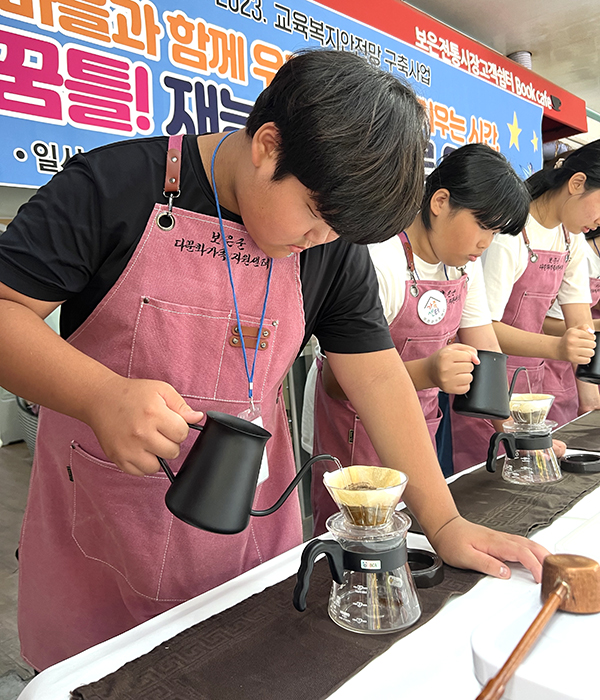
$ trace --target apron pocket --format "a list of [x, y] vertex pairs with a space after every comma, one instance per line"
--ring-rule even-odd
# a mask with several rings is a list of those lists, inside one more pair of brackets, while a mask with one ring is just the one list
[[452, 338], [456, 335], [456, 331], [452, 332], [445, 332], [440, 334], [423, 337], [407, 337], [402, 346], [398, 351], [404, 363], [405, 362], [420, 359], [428, 357], [438, 350], [444, 347], [448, 344], [448, 340]]
[[79, 548], [85, 556], [109, 566], [123, 578], [135, 592], [147, 598], [158, 600], [166, 550], [168, 545], [173, 517], [167, 509], [163, 499], [170, 483], [167, 477], [161, 474], [139, 477], [124, 473], [113, 463], [99, 459], [85, 452], [78, 443], [72, 443], [70, 463], [74, 484], [72, 536]]
[[[558, 290], [555, 290], [551, 293], [537, 293], [528, 291], [523, 293], [520, 298], [516, 309], [512, 317], [503, 318], [503, 322], [521, 329], [536, 333], [541, 333], [543, 321], [552, 304]], [[529, 317], [535, 319], [535, 323], [529, 323]], [[526, 320], [523, 320], [524, 315], [528, 317]]]
[[[129, 364], [128, 377], [154, 379], [168, 382], [183, 396], [199, 399], [233, 401], [247, 403], [247, 378], [245, 372], [243, 352], [239, 338], [232, 330], [237, 326], [234, 313], [178, 304], [146, 296], [141, 298]], [[262, 400], [270, 369], [277, 336], [277, 323], [265, 316], [263, 331], [265, 348], [258, 351], [254, 381], [254, 398], [258, 403]], [[259, 328], [260, 317], [240, 315], [242, 327]], [[255, 350], [248, 346], [247, 351], [250, 365]]]

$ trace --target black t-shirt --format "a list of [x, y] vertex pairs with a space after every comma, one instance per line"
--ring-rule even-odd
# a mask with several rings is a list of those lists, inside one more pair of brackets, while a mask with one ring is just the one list
[[[163, 194], [168, 137], [155, 137], [111, 144], [76, 156], [25, 204], [0, 239], [0, 282], [27, 296], [46, 301], [64, 301], [61, 312], [61, 335], [66, 338], [78, 328], [117, 281], [137, 246], [155, 203], [167, 203]], [[323, 350], [341, 353], [369, 352], [393, 347], [379, 299], [377, 279], [366, 247], [339, 240], [301, 252], [301, 278], [306, 324], [305, 342], [315, 333]], [[179, 208], [216, 217], [215, 200], [200, 157], [195, 136], [186, 136], [183, 141], [180, 195], [174, 204]], [[242, 223], [240, 217], [223, 209], [223, 218]]]

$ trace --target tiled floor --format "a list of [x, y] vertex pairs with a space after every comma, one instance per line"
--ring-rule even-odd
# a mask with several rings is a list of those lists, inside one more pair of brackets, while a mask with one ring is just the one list
[[16, 697], [24, 685], [23, 681], [29, 680], [33, 672], [20, 656], [16, 622], [18, 565], [15, 556], [27, 494], [31, 464], [31, 458], [25, 442], [0, 447], [0, 645], [0, 700], [11, 700]]

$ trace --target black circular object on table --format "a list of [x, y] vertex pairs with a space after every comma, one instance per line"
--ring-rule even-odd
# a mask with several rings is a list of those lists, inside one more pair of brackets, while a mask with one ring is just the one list
[[419, 588], [427, 588], [432, 587], [440, 583], [444, 578], [444, 574], [443, 563], [440, 557], [436, 554], [426, 550], [408, 548], [408, 562], [415, 584]]
[[587, 453], [577, 453], [561, 458], [560, 463], [560, 467], [562, 471], [574, 473], [596, 473], [600, 472], [600, 455]]

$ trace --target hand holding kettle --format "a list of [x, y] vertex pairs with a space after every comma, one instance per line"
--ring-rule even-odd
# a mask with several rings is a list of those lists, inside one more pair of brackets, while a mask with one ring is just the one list
[[468, 345], [457, 343], [451, 343], [438, 350], [426, 359], [429, 376], [433, 385], [450, 394], [463, 394], [467, 392], [473, 379], [473, 367], [480, 364], [476, 349]]
[[101, 384], [100, 390], [94, 391], [94, 399], [86, 409], [84, 420], [92, 429], [109, 460], [126, 473], [138, 476], [156, 473], [160, 468], [156, 456], [172, 459], [178, 458], [181, 443], [187, 438], [189, 431], [188, 423], [198, 423], [205, 414], [191, 409], [170, 384], [161, 381], [126, 378], [111, 372], [109, 378]]
[[593, 356], [596, 344], [594, 331], [586, 325], [568, 328], [562, 336], [558, 338], [557, 359], [570, 362], [574, 364], [587, 364]]

